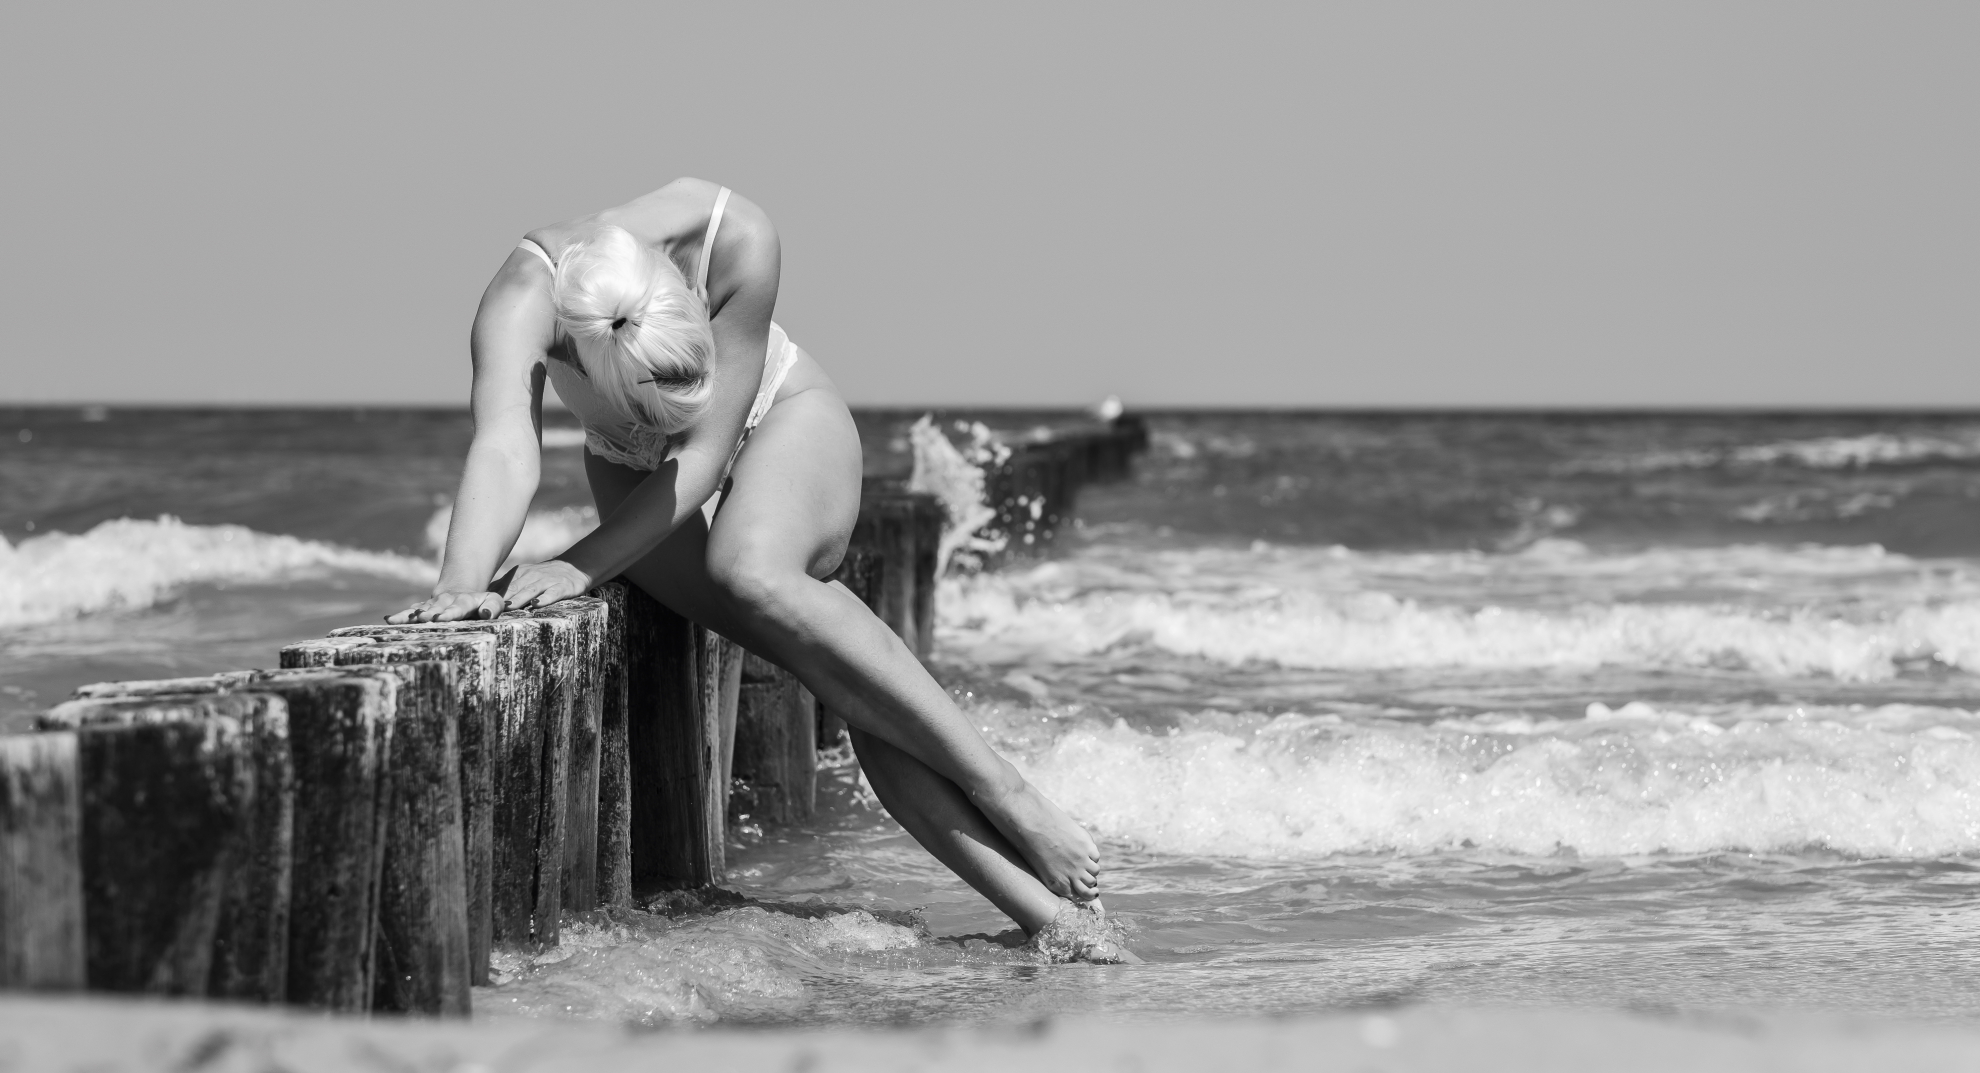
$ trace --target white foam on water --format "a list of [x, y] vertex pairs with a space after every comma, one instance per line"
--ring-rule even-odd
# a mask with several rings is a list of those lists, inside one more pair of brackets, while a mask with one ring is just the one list
[[559, 427], [544, 427], [541, 433], [541, 446], [546, 449], [567, 449], [583, 447], [585, 441], [585, 430], [581, 428]]
[[1815, 469], [1839, 469], [1933, 461], [1958, 461], [1980, 458], [1980, 428], [1942, 436], [1928, 436], [1876, 433], [1857, 436], [1819, 437], [1729, 448], [1658, 451], [1631, 456], [1572, 463], [1562, 468], [1570, 472], [1651, 472], [1681, 469], [1701, 469], [1719, 466], [1760, 466], [1788, 464]]
[[640, 925], [580, 923], [563, 928], [560, 947], [536, 958], [508, 960], [497, 967], [508, 979], [474, 998], [477, 1016], [563, 1017], [647, 1025], [786, 1018], [802, 1012], [813, 1000], [804, 978], [822, 956], [879, 953], [916, 948], [921, 941], [913, 930], [881, 921], [863, 910], [808, 919], [746, 906], [675, 923], [653, 918]]
[[237, 525], [190, 525], [167, 515], [153, 520], [121, 519], [106, 521], [81, 534], [52, 533], [26, 539], [16, 548], [0, 538], [0, 629], [59, 621], [89, 614], [146, 608], [195, 584], [266, 583], [308, 579], [344, 572], [398, 579], [412, 585], [430, 585], [438, 574], [432, 562], [411, 556], [357, 549], [284, 535], [262, 533]]
[[1287, 548], [1161, 552], [1098, 550], [1032, 569], [946, 580], [938, 596], [939, 640], [948, 656], [984, 663], [1070, 660], [1113, 650], [1147, 649], [1234, 665], [1256, 662], [1315, 669], [1581, 669], [1604, 667], [1739, 669], [1772, 676], [1823, 676], [1856, 681], [1889, 679], [1908, 661], [1931, 659], [1961, 669], [1980, 670], [1980, 580], [1969, 565], [1930, 564], [1868, 548], [1727, 548], [1598, 555], [1570, 542], [1550, 541], [1517, 555], [1450, 553], [1407, 555]]
[[1149, 734], [1123, 724], [1079, 723], [1023, 758], [1028, 777], [1100, 835], [1160, 853], [1283, 859], [1369, 853], [1423, 854], [1462, 849], [1541, 855], [1615, 856], [1731, 850], [1792, 851], [1816, 847], [1864, 857], [1926, 858], [1980, 851], [1980, 720], [1964, 710], [1894, 707], [1871, 709], [1744, 709], [1733, 706], [1705, 715], [1632, 704], [1617, 710], [1594, 704], [1587, 719], [1538, 723], [1521, 716], [1488, 716], [1433, 725], [1344, 721], [1334, 716], [1202, 716], [1175, 734]]

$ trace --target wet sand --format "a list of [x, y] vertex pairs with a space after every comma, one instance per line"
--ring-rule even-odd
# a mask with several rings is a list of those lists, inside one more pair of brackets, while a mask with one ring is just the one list
[[16, 997], [0, 1001], [0, 1071], [122, 1071], [484, 1073], [611, 1073], [636, 1070], [781, 1071], [1026, 1070], [1030, 1073], [1208, 1069], [1406, 1071], [1457, 1070], [1581, 1071], [1922, 1070], [1980, 1069], [1980, 1027], [1731, 1015], [1721, 1018], [1662, 1018], [1613, 1012], [1497, 1011], [1415, 1008], [1309, 1018], [1208, 1023], [1126, 1024], [1045, 1021], [1024, 1028], [879, 1031], [690, 1030], [636, 1031], [590, 1025], [363, 1020], [189, 1003]]

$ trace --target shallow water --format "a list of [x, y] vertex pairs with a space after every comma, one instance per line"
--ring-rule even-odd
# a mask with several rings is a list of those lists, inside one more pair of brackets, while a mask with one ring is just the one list
[[[1130, 484], [1088, 490], [1076, 526], [1045, 555], [944, 583], [935, 671], [980, 726], [1102, 839], [1107, 905], [1145, 966], [1047, 966], [1011, 944], [1000, 916], [946, 875], [873, 805], [849, 763], [830, 769], [821, 818], [804, 828], [738, 831], [729, 886], [764, 903], [812, 905], [812, 919], [751, 907], [595, 922], [476, 998], [485, 1016], [557, 1015], [646, 1022], [865, 1023], [1306, 1011], [1424, 1001], [1480, 1005], [1851, 1011], [1969, 1020], [1980, 1014], [1980, 900], [1980, 418], [1157, 415], [1153, 449]], [[281, 642], [376, 616], [431, 582], [430, 544], [466, 435], [460, 414], [82, 414], [45, 411], [5, 415], [35, 437], [0, 436], [0, 717], [16, 720], [86, 680], [267, 665]], [[557, 434], [527, 542], [551, 550], [590, 525], [569, 433]], [[905, 414], [865, 417], [870, 468], [901, 467]], [[920, 907], [922, 928], [887, 914]], [[1000, 428], [1050, 417], [1001, 414]]]

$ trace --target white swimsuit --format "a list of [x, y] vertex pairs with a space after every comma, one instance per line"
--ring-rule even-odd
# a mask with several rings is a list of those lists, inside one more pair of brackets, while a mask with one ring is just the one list
[[[553, 359], [546, 362], [548, 377], [560, 398], [585, 428], [585, 446], [591, 453], [607, 461], [650, 472], [658, 469], [667, 458], [672, 443], [668, 431], [630, 420], [605, 403], [580, 368], [569, 362]], [[763, 419], [798, 355], [798, 348], [774, 321], [770, 326], [765, 364], [756, 399], [746, 420], [745, 428], [724, 469], [722, 487], [725, 493], [729, 483], [728, 473], [752, 431]], [[706, 233], [697, 272], [696, 292], [707, 304], [707, 280], [714, 241], [731, 190], [723, 186], [717, 196]], [[539, 244], [525, 238], [518, 246], [537, 255], [555, 272], [555, 262]], [[711, 498], [704, 508], [711, 517], [720, 495]]]

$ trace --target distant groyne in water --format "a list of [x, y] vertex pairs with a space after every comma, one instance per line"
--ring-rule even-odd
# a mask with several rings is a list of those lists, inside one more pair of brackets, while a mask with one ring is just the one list
[[[566, 918], [601, 907], [633, 908], [638, 894], [718, 883], [731, 809], [779, 823], [805, 819], [814, 807], [816, 750], [838, 743], [844, 725], [779, 666], [678, 616], [630, 585], [612, 580], [583, 597], [483, 621], [347, 628], [281, 649], [279, 669], [91, 685], [38, 718], [36, 732], [0, 736], [0, 988], [145, 993], [298, 1005], [335, 1011], [467, 1015], [472, 985], [488, 983], [490, 950], [554, 947]], [[1130, 416], [1000, 440], [968, 459], [983, 494], [979, 515], [957, 520], [955, 496], [925, 489], [927, 478], [868, 478], [851, 544], [835, 575], [921, 656], [933, 648], [935, 582], [964, 524], [1000, 533], [975, 545], [982, 557], [1036, 548], [1067, 518], [1082, 484], [1123, 478], [1148, 435]]]

